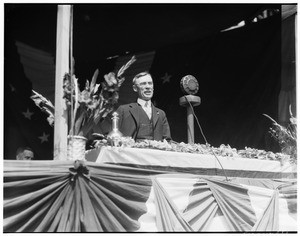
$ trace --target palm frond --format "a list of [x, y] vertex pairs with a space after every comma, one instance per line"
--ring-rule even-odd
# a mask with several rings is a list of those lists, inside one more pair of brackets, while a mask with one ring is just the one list
[[272, 120], [274, 124], [277, 124], [277, 122], [272, 118], [268, 115], [266, 114], [262, 114], [271, 120], [271, 122]]
[[51, 101], [46, 98], [34, 90], [32, 90], [33, 94], [30, 98], [33, 100], [37, 107], [39, 107], [43, 112], [47, 113], [48, 117], [48, 119], [47, 119], [50, 125], [53, 126], [54, 124], [54, 114], [55, 110], [54, 106]]
[[132, 57], [126, 64], [121, 67], [117, 73], [117, 77], [120, 77], [129, 67], [130, 66], [136, 61], [136, 57], [134, 56], [132, 56]]

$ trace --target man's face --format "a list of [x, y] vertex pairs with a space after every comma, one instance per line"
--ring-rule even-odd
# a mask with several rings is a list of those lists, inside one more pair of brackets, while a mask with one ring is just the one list
[[34, 158], [34, 153], [30, 150], [24, 150], [23, 152], [19, 154], [17, 159], [20, 160], [33, 160]]
[[153, 97], [153, 92], [154, 88], [152, 78], [148, 73], [147, 75], [140, 77], [135, 81], [135, 85], [133, 85], [133, 90], [138, 93], [138, 97], [141, 99], [148, 101], [149, 100]]

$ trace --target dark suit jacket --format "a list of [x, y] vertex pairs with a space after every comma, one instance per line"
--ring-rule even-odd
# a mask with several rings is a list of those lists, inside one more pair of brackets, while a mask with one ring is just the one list
[[[134, 139], [136, 138], [138, 127], [139, 129], [139, 104], [137, 103], [129, 103], [131, 104], [121, 105], [117, 110], [118, 115], [119, 113], [119, 129], [121, 133], [125, 136], [130, 136]], [[170, 128], [167, 119], [166, 115], [164, 111], [152, 105], [152, 111], [154, 135], [154, 140], [161, 141], [164, 139], [169, 140], [171, 140]]]

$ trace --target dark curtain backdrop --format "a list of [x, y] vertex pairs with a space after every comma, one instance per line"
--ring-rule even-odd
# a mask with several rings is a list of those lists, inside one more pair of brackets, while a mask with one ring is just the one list
[[[278, 108], [278, 97], [280, 89], [281, 43], [281, 20], [279, 15], [242, 28], [216, 34], [210, 37], [188, 44], [179, 44], [170, 46], [157, 51], [151, 70], [155, 85], [155, 94], [154, 99], [158, 107], [166, 111], [174, 140], [187, 142], [186, 119], [186, 108], [179, 106], [179, 99], [183, 94], [180, 88], [180, 81], [183, 76], [190, 74], [196, 77], [199, 83], [199, 91], [197, 95], [201, 97], [201, 105], [194, 109], [208, 141], [212, 145], [228, 144], [232, 147], [240, 149], [248, 147], [277, 151], [278, 147], [267, 132], [271, 124], [262, 114], [267, 114], [277, 120]], [[198, 127], [195, 120], [195, 143], [204, 143]], [[166, 73], [171, 76], [169, 82], [164, 82], [162, 78]]]

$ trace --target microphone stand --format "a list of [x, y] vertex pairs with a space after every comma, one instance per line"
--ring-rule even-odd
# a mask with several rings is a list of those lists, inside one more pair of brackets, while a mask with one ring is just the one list
[[185, 95], [179, 99], [179, 105], [187, 108], [187, 131], [188, 143], [190, 144], [194, 144], [194, 118], [193, 111], [191, 105], [194, 106], [199, 106], [201, 102], [201, 100], [199, 96], [191, 95]]

